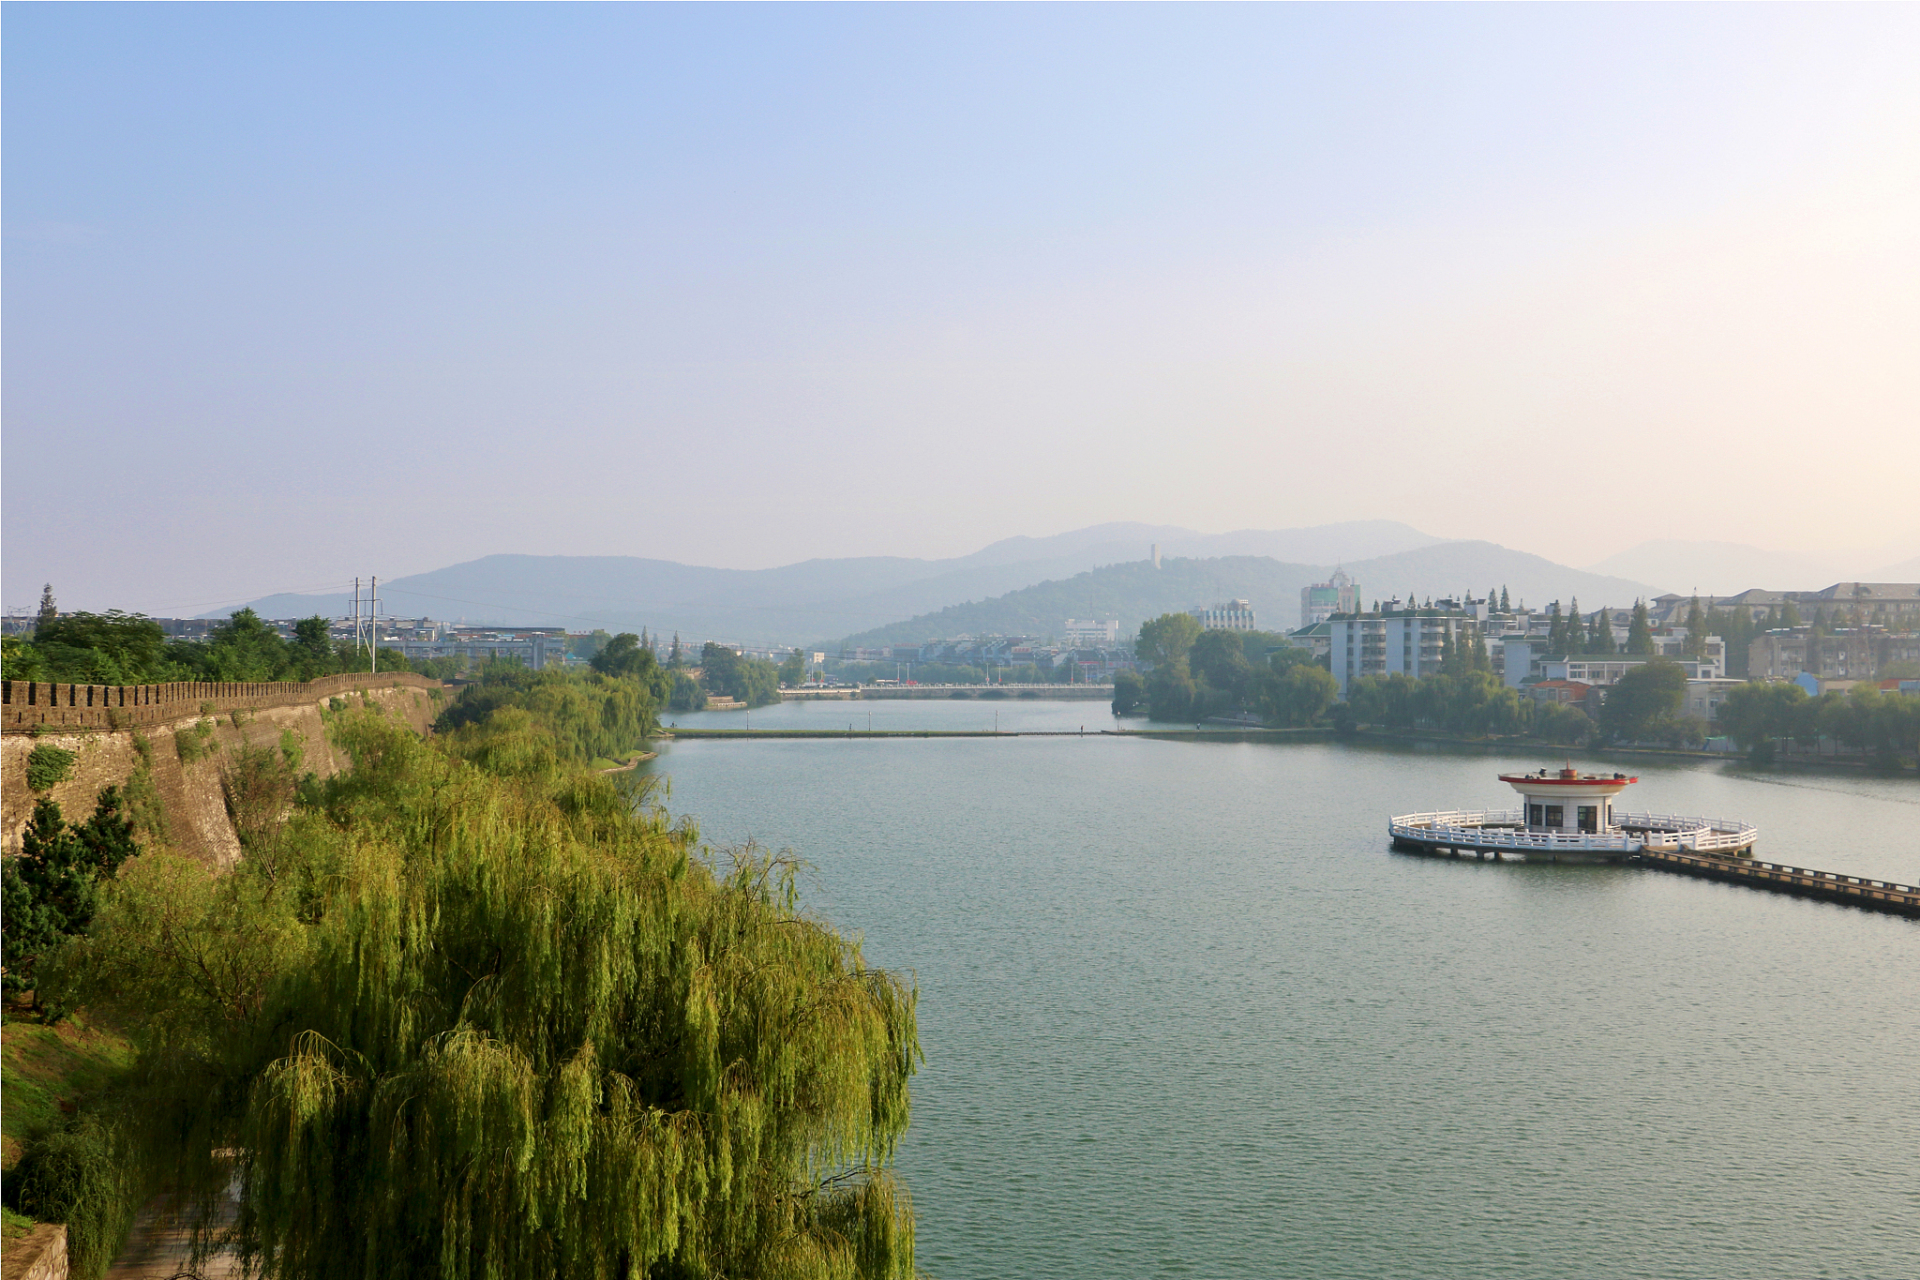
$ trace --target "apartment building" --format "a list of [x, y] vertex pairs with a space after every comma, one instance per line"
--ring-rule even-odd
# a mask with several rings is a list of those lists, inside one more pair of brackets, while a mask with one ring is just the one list
[[1444, 614], [1408, 610], [1327, 620], [1328, 658], [1343, 698], [1350, 681], [1363, 677], [1398, 673], [1417, 678], [1438, 673], [1444, 644], [1465, 639], [1474, 619], [1462, 613]]
[[1189, 610], [1190, 614], [1199, 620], [1204, 630], [1252, 631], [1257, 629], [1254, 611], [1248, 599], [1236, 599], [1204, 608], [1195, 606]]

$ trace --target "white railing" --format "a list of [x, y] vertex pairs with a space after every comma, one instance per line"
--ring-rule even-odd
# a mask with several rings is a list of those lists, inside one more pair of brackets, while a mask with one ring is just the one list
[[1488, 826], [1524, 826], [1524, 812], [1518, 808], [1506, 810], [1436, 811], [1397, 816], [1390, 819], [1393, 824], [1416, 826], [1441, 826], [1466, 828]]
[[1521, 826], [1521, 810], [1503, 811], [1445, 811], [1397, 816], [1389, 821], [1390, 836], [1432, 845], [1549, 852], [1554, 850], [1632, 852], [1641, 848], [1639, 839], [1618, 831], [1600, 833], [1528, 831]]
[[1615, 814], [1615, 825], [1606, 832], [1554, 832], [1524, 829], [1524, 811], [1517, 810], [1434, 811], [1393, 816], [1389, 822], [1390, 837], [1429, 845], [1548, 851], [1596, 850], [1634, 852], [1646, 849], [1667, 852], [1689, 851], [1699, 853], [1747, 848], [1757, 840], [1757, 828], [1735, 820], [1663, 814]]
[[1645, 831], [1644, 847], [1666, 851], [1692, 850], [1697, 852], [1743, 848], [1752, 845], [1757, 838], [1757, 828], [1735, 819], [1693, 817], [1664, 814], [1615, 814], [1614, 823], [1620, 827]]

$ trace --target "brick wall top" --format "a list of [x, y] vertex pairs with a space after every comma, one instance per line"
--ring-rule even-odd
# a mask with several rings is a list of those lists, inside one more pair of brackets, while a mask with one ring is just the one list
[[352, 673], [303, 682], [189, 682], [128, 686], [92, 685], [0, 680], [0, 731], [26, 733], [40, 726], [113, 729], [240, 710], [303, 704], [363, 689], [400, 687], [441, 688], [441, 682], [410, 672], [384, 674]]

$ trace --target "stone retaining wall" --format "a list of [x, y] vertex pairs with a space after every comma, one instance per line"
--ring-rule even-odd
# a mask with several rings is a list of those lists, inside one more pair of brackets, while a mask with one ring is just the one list
[[[68, 777], [47, 792], [70, 822], [85, 821], [103, 787], [124, 784], [142, 765], [139, 739], [143, 738], [152, 780], [167, 822], [167, 845], [216, 866], [228, 866], [240, 855], [239, 843], [227, 814], [222, 775], [234, 747], [280, 748], [283, 734], [291, 733], [302, 751], [301, 769], [328, 778], [348, 765], [327, 739], [322, 711], [334, 697], [358, 706], [361, 697], [419, 733], [426, 734], [445, 703], [434, 697], [444, 686], [409, 672], [389, 676], [351, 675], [298, 684], [224, 686], [232, 690], [267, 688], [268, 694], [229, 693], [225, 713], [211, 716], [199, 710], [204, 701], [220, 705], [219, 697], [139, 704], [169, 713], [167, 720], [132, 724], [117, 732], [104, 726], [48, 724], [34, 731], [11, 728], [0, 738], [0, 847], [15, 854], [37, 798], [26, 785], [26, 765], [33, 748], [43, 744], [71, 752], [75, 758]], [[79, 716], [102, 715], [118, 706], [97, 701], [94, 707], [59, 707], [37, 701], [24, 707]], [[177, 741], [181, 734], [195, 734], [197, 749], [183, 760]], [[175, 687], [209, 692], [223, 686], [202, 684]], [[18, 697], [26, 682], [13, 682]]]
[[67, 1280], [69, 1273], [66, 1226], [53, 1224], [41, 1224], [25, 1235], [8, 1241], [4, 1250], [4, 1262], [0, 1262], [0, 1280]]

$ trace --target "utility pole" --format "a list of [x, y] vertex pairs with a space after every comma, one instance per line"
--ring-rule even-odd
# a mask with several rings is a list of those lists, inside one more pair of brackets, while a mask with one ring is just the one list
[[368, 611], [369, 621], [370, 674], [377, 674], [377, 577], [370, 578], [369, 605]]
[[370, 611], [362, 594], [361, 581], [357, 576], [354, 581], [353, 634], [356, 655], [363, 646], [371, 648], [371, 638], [368, 617]]

